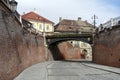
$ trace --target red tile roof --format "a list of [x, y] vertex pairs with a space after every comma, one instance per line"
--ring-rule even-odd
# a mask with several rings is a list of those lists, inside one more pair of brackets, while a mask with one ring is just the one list
[[45, 18], [34, 12], [29, 12], [29, 13], [22, 15], [22, 18], [29, 21], [29, 20], [38, 21], [50, 23], [54, 24], [55, 23]]
[[58, 23], [58, 24], [53, 27], [55, 27], [55, 31], [58, 32], [93, 32], [94, 28], [92, 24], [91, 24], [86, 21], [78, 20], [80, 21], [76, 20], [72, 20], [64, 19], [63, 20]]

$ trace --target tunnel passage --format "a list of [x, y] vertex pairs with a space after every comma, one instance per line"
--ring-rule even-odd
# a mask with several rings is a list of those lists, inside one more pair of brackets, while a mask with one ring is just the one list
[[52, 55], [54, 60], [64, 60], [64, 56], [62, 55], [60, 50], [59, 49], [58, 44], [60, 43], [55, 43], [51, 45], [47, 48], [50, 50], [50, 51]]
[[[80, 47], [80, 45], [73, 43], [76, 42], [80, 42], [82, 41], [78, 41], [74, 40], [75, 41], [71, 40], [67, 40], [69, 41], [62, 41], [56, 42], [48, 47], [55, 61], [56, 60], [66, 60], [81, 59], [89, 59], [87, 58], [91, 55], [92, 57], [92, 49], [90, 45], [89, 44], [90, 48], [89, 50], [88, 48], [86, 49], [87, 48], [84, 49]], [[84, 51], [82, 50], [86, 50], [86, 52], [90, 52], [91, 50], [91, 54], [89, 55], [90, 54], [86, 54], [84, 57]], [[85, 44], [83, 45], [88, 44], [88, 43], [81, 42]]]
[[55, 60], [59, 60], [74, 59], [80, 59], [81, 57], [82, 49], [81, 51], [79, 46], [74, 46], [67, 41], [71, 41], [70, 40], [76, 41], [80, 41], [85, 42], [91, 45], [92, 45], [94, 41], [93, 40], [93, 35], [92, 33], [88, 33], [76, 34], [65, 34], [67, 33], [63, 34], [64, 33], [60, 34], [56, 34], [46, 35], [46, 43], [49, 48], [50, 51], [53, 56], [53, 57]]

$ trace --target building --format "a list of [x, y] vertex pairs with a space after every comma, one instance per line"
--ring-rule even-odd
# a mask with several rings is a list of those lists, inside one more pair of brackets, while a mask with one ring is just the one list
[[14, 0], [1, 0], [4, 5], [8, 7], [6, 8], [8, 8], [12, 11], [15, 12], [16, 11], [18, 2], [17, 2]]
[[[62, 33], [60, 32], [65, 33], [79, 33], [77, 34], [86, 33], [93, 33], [94, 31], [94, 26], [86, 21], [81, 20], [80, 16], [78, 19], [79, 20], [73, 20], [63, 19], [62, 21], [62, 18], [59, 18], [59, 22], [56, 26], [55, 24], [55, 32], [59, 32]], [[85, 57], [86, 58], [92, 58], [92, 48], [90, 44], [80, 41], [70, 40], [71, 41], [67, 41], [74, 47], [79, 47], [81, 51], [81, 52]]]
[[39, 31], [42, 32], [54, 32], [54, 26], [53, 28], [54, 23], [51, 21], [41, 16], [35, 12], [31, 12], [27, 13], [23, 15], [22, 14], [22, 18], [32, 23], [33, 27]]
[[82, 54], [86, 56], [84, 58], [88, 59], [92, 59], [92, 48], [90, 44], [80, 41], [76, 41], [72, 40], [71, 41], [67, 41], [74, 47], [79, 47], [81, 51]]
[[120, 25], [120, 16], [118, 17], [112, 18], [106, 22], [102, 24], [102, 27], [105, 28], [109, 28], [113, 26]]
[[[0, 0], [1, 4], [0, 5], [3, 7], [0, 7], [0, 9], [4, 11], [8, 11], [10, 13], [15, 16], [15, 18], [20, 25], [22, 25], [22, 19], [20, 15], [17, 11], [17, 4], [19, 3], [14, 0]], [[8, 14], [5, 15], [8, 16]], [[5, 13], [4, 12], [4, 14], [5, 14]]]
[[59, 22], [56, 26], [55, 24], [55, 32], [63, 32], [67, 33], [65, 32], [79, 33], [90, 33], [94, 32], [94, 26], [86, 21], [82, 21], [80, 17], [79, 16], [78, 20], [73, 20], [63, 19], [62, 21], [62, 18], [59, 18]]

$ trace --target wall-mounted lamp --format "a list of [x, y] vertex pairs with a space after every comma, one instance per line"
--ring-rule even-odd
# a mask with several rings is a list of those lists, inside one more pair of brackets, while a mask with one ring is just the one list
[[10, 8], [14, 13], [17, 9], [17, 4], [18, 4], [15, 0], [12, 0], [8, 3], [10, 4]]

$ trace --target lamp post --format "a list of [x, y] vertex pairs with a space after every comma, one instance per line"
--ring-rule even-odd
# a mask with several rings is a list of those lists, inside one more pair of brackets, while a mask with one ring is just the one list
[[15, 12], [17, 8], [17, 4], [18, 4], [15, 0], [11, 0], [9, 3], [10, 5], [10, 9], [14, 12]]
[[92, 17], [94, 24], [94, 29], [96, 26], [96, 19], [98, 19], [98, 17], [94, 14]]
[[45, 57], [46, 61], [48, 59], [47, 46], [46, 41], [46, 37], [45, 26], [45, 22], [42, 24], [44, 24], [43, 27], [43, 35], [44, 41], [44, 45]]
[[[93, 31], [93, 35], [91, 36], [93, 36], [93, 40], [92, 51], [92, 60], [94, 63], [94, 53], [95, 55], [94, 50], [94, 41], [95, 33]], [[96, 27], [96, 19], [98, 19], [98, 17], [94, 14], [92, 17], [94, 24], [94, 30]]]

